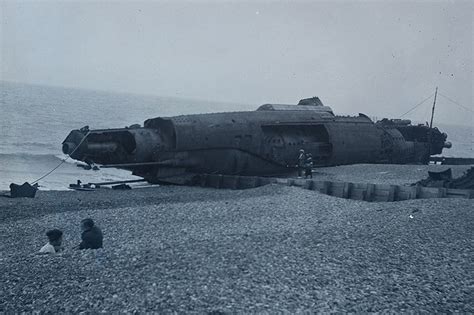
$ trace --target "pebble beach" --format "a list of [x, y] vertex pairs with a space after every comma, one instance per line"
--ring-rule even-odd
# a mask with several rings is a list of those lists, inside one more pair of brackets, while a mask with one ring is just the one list
[[[163, 186], [119, 191], [104, 189], [93, 191], [39, 191], [35, 199], [0, 199], [0, 313], [41, 312], [62, 313], [105, 312], [214, 313], [347, 313], [387, 312], [396, 313], [474, 313], [473, 249], [474, 199], [424, 199], [387, 203], [372, 203], [338, 198], [295, 187], [268, 185], [259, 188], [244, 190], [221, 190], [197, 187]], [[315, 179], [398, 184], [411, 183], [426, 177], [428, 169], [446, 169], [446, 166], [373, 165], [357, 165], [317, 169], [314, 175]], [[104, 234], [104, 249], [78, 251], [71, 249], [80, 242], [80, 220], [87, 217], [93, 218]], [[53, 255], [37, 255], [38, 250], [48, 241], [43, 233], [52, 228], [60, 228], [64, 233], [64, 252]], [[468, 166], [453, 166], [453, 176], [460, 176]]]

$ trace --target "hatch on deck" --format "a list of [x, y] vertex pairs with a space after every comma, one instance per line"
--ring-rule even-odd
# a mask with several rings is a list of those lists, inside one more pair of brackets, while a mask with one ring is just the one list
[[332, 115], [334, 115], [332, 109], [328, 106], [302, 105], [298, 105], [280, 104], [264, 104], [257, 108], [257, 111], [310, 111], [322, 113], [326, 113]]

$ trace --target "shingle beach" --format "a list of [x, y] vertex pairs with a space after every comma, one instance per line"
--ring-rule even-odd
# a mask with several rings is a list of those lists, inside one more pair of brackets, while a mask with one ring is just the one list
[[[90, 192], [66, 191], [39, 191], [35, 199], [0, 198], [0, 312], [95, 312], [228, 313], [369, 312], [474, 313], [473, 249], [474, 199], [425, 199], [386, 203], [372, 203], [338, 198], [295, 187], [270, 185], [249, 190], [220, 190], [196, 187], [163, 186], [122, 191], [104, 189]], [[426, 177], [427, 166], [358, 165], [318, 169], [314, 179], [401, 184], [413, 182]], [[87, 217], [92, 217], [104, 232], [104, 249], [76, 251], [71, 248], [80, 242], [80, 220]], [[45, 231], [51, 228], [63, 229], [65, 252], [53, 256], [35, 254], [46, 242]], [[453, 167], [454, 176], [460, 176], [467, 167]], [[431, 166], [442, 170], [447, 166]]]

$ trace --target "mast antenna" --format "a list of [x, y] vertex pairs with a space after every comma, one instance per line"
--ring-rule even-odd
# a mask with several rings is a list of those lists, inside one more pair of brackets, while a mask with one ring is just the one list
[[436, 102], [437, 97], [438, 87], [436, 87], [434, 98], [434, 102], [433, 103], [431, 116], [430, 125], [430, 130], [431, 130], [433, 123], [434, 114]]
[[432, 138], [432, 131], [434, 114], [436, 102], [437, 97], [438, 87], [436, 87], [432, 109], [431, 118], [429, 127], [428, 142], [428, 154], [427, 159], [429, 165], [430, 155], [431, 157]]

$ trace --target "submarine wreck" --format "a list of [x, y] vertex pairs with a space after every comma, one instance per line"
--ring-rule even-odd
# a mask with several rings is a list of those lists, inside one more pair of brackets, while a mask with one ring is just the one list
[[363, 113], [353, 117], [335, 115], [330, 107], [323, 105], [318, 97], [301, 100], [297, 105], [265, 104], [254, 111], [201, 114], [152, 118], [145, 121], [143, 127], [139, 125], [115, 129], [101, 129], [91, 130], [87, 127], [71, 131], [62, 144], [62, 151], [73, 159], [91, 164], [128, 170], [152, 183], [162, 182], [177, 183], [178, 178], [196, 174], [213, 174], [253, 176], [275, 176], [294, 172], [300, 148], [312, 154], [315, 167], [362, 163], [413, 164], [427, 164], [431, 155], [440, 154], [444, 148], [450, 148], [451, 144], [446, 141], [447, 135], [437, 129], [424, 125], [412, 125], [411, 120], [385, 119], [375, 122]]

